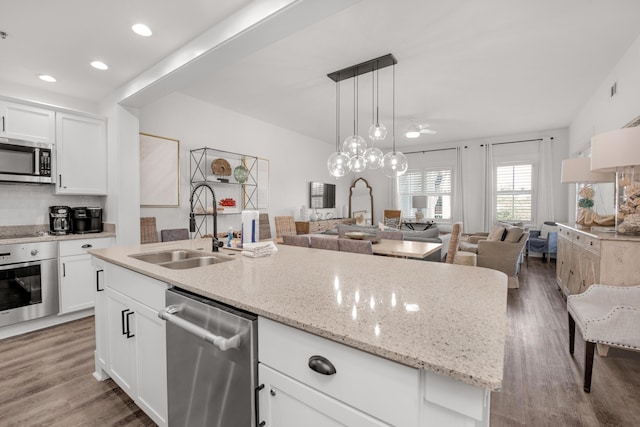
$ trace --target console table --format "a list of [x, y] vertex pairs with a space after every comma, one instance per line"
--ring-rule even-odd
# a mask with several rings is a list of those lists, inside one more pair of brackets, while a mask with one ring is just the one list
[[565, 295], [575, 294], [584, 292], [591, 284], [598, 283], [616, 286], [628, 286], [637, 285], [640, 275], [640, 269], [637, 262], [640, 257], [640, 237], [624, 235], [618, 233], [597, 231], [597, 228], [585, 229], [578, 226], [566, 224], [558, 224], [558, 247], [556, 271], [556, 282]]
[[435, 222], [420, 222], [406, 221], [402, 221], [402, 225], [405, 225], [408, 229], [413, 230], [422, 230], [422, 231], [426, 230], [435, 224], [433, 223]]
[[332, 219], [312, 221], [295, 221], [297, 235], [298, 234], [309, 234], [318, 233], [335, 228], [337, 224], [344, 224], [351, 225], [355, 224], [355, 218], [335, 218], [337, 219]]

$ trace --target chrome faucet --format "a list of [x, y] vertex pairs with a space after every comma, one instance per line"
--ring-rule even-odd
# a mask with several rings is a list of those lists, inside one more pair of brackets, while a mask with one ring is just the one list
[[214, 190], [209, 183], [203, 182], [195, 185], [191, 192], [189, 199], [190, 204], [189, 223], [189, 229], [192, 233], [196, 231], [196, 224], [194, 208], [193, 201], [196, 190], [202, 187], [208, 188], [211, 192], [213, 200], [213, 226], [212, 249], [213, 252], [219, 252], [219, 247], [223, 247], [223, 242], [218, 240], [217, 233], [217, 203], [215, 194]]

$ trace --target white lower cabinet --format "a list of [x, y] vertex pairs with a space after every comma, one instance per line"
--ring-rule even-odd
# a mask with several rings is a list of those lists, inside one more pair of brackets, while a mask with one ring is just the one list
[[[258, 326], [259, 384], [263, 386], [259, 392], [260, 421], [264, 421], [266, 427], [299, 426], [304, 419], [304, 426], [405, 426], [410, 427], [445, 426], [478, 427], [489, 425], [489, 391], [460, 382], [449, 377], [403, 365], [303, 331], [260, 317]], [[322, 374], [310, 367], [319, 355], [324, 365], [328, 362], [334, 368]]]
[[63, 241], [59, 242], [59, 299], [60, 315], [94, 307], [95, 300], [96, 272], [90, 256], [87, 251], [91, 249], [97, 249], [109, 247], [112, 243], [112, 238], [90, 238], [86, 239]]
[[306, 427], [316, 427], [349, 426], [353, 427], [384, 426], [390, 425], [373, 418], [366, 414], [284, 375], [260, 363], [258, 372], [260, 381], [264, 386], [260, 393], [260, 407], [261, 421], [266, 422], [265, 426], [290, 427], [297, 427], [301, 425], [303, 419]]
[[[164, 307], [164, 291], [168, 288], [167, 284], [116, 266], [108, 263], [102, 263], [104, 273], [98, 273], [98, 277], [103, 274], [105, 279], [104, 291], [96, 291], [96, 300], [103, 298], [104, 292], [106, 321], [104, 325], [96, 319], [96, 373], [102, 368], [102, 360], [106, 360], [106, 372], [134, 401], [155, 422], [161, 426], [166, 426], [168, 410], [167, 397], [166, 350], [166, 325], [157, 315], [159, 310]], [[106, 345], [107, 349], [106, 355], [99, 350], [101, 345]], [[100, 310], [96, 310], [96, 316], [101, 315]], [[99, 261], [95, 264], [100, 267]]]

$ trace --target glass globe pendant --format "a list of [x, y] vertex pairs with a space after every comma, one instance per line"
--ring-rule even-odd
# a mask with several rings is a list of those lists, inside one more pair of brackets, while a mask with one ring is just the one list
[[407, 171], [408, 167], [408, 162], [406, 157], [403, 153], [399, 152], [392, 151], [383, 156], [382, 162], [382, 170], [385, 175], [390, 178], [398, 177], [402, 175]]
[[379, 141], [384, 140], [387, 134], [387, 130], [385, 125], [381, 123], [377, 122], [376, 123], [371, 125], [369, 129], [369, 136], [372, 141]]
[[349, 160], [349, 165], [351, 170], [356, 173], [364, 171], [366, 168], [366, 161], [363, 155], [356, 155], [352, 156]]
[[359, 135], [355, 134], [348, 137], [343, 141], [342, 146], [342, 151], [350, 156], [360, 156], [364, 153], [367, 148], [367, 144], [364, 138]]
[[336, 178], [340, 178], [344, 176], [349, 173], [351, 169], [350, 164], [350, 158], [346, 153], [342, 152], [333, 152], [329, 157], [327, 161], [327, 165], [329, 172], [332, 176]]
[[379, 168], [382, 164], [383, 153], [379, 148], [371, 147], [364, 152], [364, 157], [366, 161], [366, 167], [370, 169], [375, 169]]

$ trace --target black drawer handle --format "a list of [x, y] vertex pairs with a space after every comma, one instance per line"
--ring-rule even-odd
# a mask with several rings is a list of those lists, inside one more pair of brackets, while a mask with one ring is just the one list
[[97, 292], [104, 291], [104, 288], [101, 289], [100, 286], [100, 273], [102, 273], [105, 271], [101, 269], [96, 271], [96, 288]]
[[332, 375], [337, 373], [336, 369], [332, 363], [323, 356], [315, 355], [309, 358], [308, 364], [309, 368], [320, 374], [325, 375]]
[[136, 336], [134, 335], [136, 334], [131, 334], [130, 327], [130, 316], [134, 314], [134, 312], [132, 311], [126, 310], [128, 311], [125, 316], [126, 318], [126, 338], [128, 339]]
[[92, 245], [90, 244], [85, 244], [80, 247], [84, 249], [91, 248], [92, 248]]

